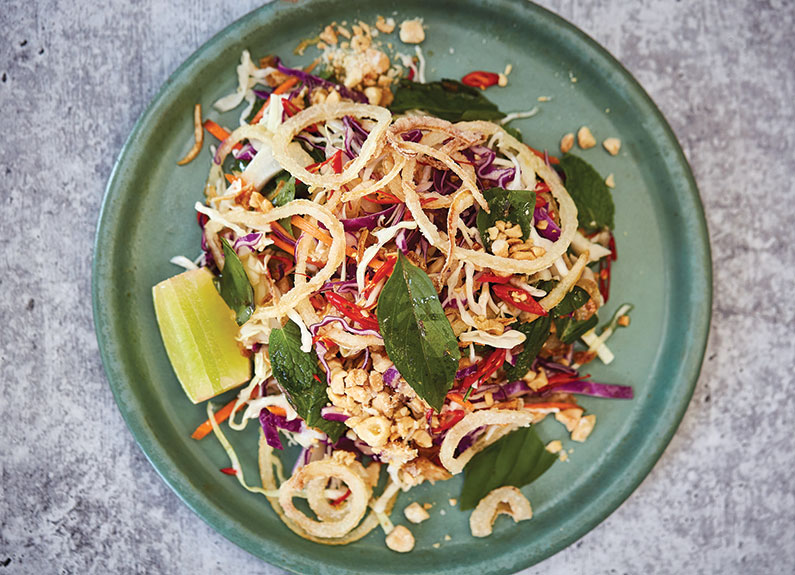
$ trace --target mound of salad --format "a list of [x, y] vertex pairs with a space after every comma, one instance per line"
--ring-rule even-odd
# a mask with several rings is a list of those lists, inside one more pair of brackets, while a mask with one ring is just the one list
[[[594, 382], [579, 369], [597, 357], [606, 364], [615, 359], [605, 343], [618, 327], [629, 325], [630, 305], [623, 305], [605, 322], [598, 316], [609, 295], [611, 263], [617, 258], [613, 233], [614, 205], [606, 182], [588, 163], [569, 152], [558, 158], [530, 147], [507, 122], [538, 111], [505, 114], [486, 97], [486, 87], [506, 85], [508, 73], [472, 72], [460, 80], [425, 81], [425, 60], [418, 44], [413, 55], [387, 52], [381, 40], [398, 29], [394, 20], [379, 18], [375, 24], [329, 25], [315, 38], [303, 41], [297, 51], [313, 46], [322, 53], [307, 69], [291, 68], [272, 55], [255, 62], [246, 50], [237, 69], [238, 89], [213, 105], [220, 113], [240, 108], [240, 125], [230, 131], [195, 110], [195, 147], [178, 163], [187, 165], [202, 153], [205, 131], [215, 138], [203, 200], [194, 205], [202, 232], [199, 258], [174, 257], [171, 261], [187, 270], [153, 287], [155, 310], [166, 350], [182, 387], [193, 403], [206, 402], [207, 420], [192, 434], [196, 441], [214, 433], [232, 462], [221, 471], [235, 477], [245, 490], [265, 496], [282, 521], [298, 535], [319, 543], [338, 545], [354, 542], [380, 526], [392, 551], [409, 552], [416, 543], [409, 527], [428, 518], [429, 505], [408, 504], [394, 525], [392, 514], [399, 494], [425, 482], [443, 481], [464, 473], [459, 508], [469, 510], [472, 535], [489, 536], [497, 514], [506, 513], [516, 521], [532, 518], [530, 503], [520, 490], [568, 455], [559, 440], [544, 443], [533, 426], [552, 414], [576, 441], [586, 441], [597, 419], [577, 403], [580, 396], [632, 399], [632, 387]], [[259, 427], [259, 484], [247, 480], [223, 426], [239, 432], [252, 419]], [[399, 34], [404, 44], [423, 42], [422, 21], [403, 21]], [[208, 400], [237, 387], [236, 398], [219, 408]], [[294, 461], [283, 458], [284, 441], [302, 449]]]

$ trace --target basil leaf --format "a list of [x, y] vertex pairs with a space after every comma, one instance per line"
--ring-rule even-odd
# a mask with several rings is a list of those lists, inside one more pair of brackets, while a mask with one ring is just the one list
[[433, 82], [422, 84], [403, 79], [400, 83], [396, 91], [394, 100], [389, 107], [393, 113], [401, 113], [411, 110], [422, 110], [451, 122], [456, 122], [464, 120], [497, 120], [506, 116], [495, 104], [488, 100], [479, 89], [467, 86], [457, 81], [446, 79], [439, 82]]
[[458, 341], [444, 312], [433, 284], [425, 272], [412, 264], [398, 251], [398, 258], [393, 271], [383, 288], [378, 301], [377, 315], [387, 354], [403, 377], [419, 396], [437, 411], [441, 409], [447, 392], [451, 389], [458, 366], [460, 355]]
[[598, 322], [597, 314], [593, 314], [589, 319], [579, 321], [570, 316], [560, 317], [555, 319], [555, 324], [557, 336], [563, 343], [568, 344], [573, 343], [585, 333], [596, 326]]
[[223, 271], [220, 276], [218, 285], [220, 294], [226, 303], [236, 314], [237, 323], [241, 325], [246, 322], [254, 311], [254, 292], [241, 262], [236, 253], [225, 238], [221, 238], [225, 261]]
[[531, 426], [516, 430], [475, 455], [465, 468], [465, 474], [460, 501], [462, 511], [474, 508], [481, 499], [494, 489], [508, 485], [520, 487], [531, 483], [545, 472], [558, 457], [546, 450], [544, 444]]
[[532, 228], [536, 196], [534, 191], [520, 190], [508, 190], [494, 187], [482, 192], [490, 207], [490, 214], [482, 209], [478, 212], [476, 222], [478, 230], [486, 248], [490, 250], [492, 242], [488, 235], [487, 230], [495, 225], [496, 221], [500, 220], [520, 225], [523, 232], [523, 239], [529, 238]]
[[271, 200], [272, 204], [276, 207], [284, 206], [295, 199], [296, 190], [295, 177], [285, 173], [276, 178], [277, 185], [276, 189], [278, 190], [280, 181], [284, 181], [285, 183], [280, 190]]
[[575, 286], [572, 290], [566, 294], [559, 304], [552, 309], [552, 313], [553, 317], [559, 317], [568, 315], [583, 306], [591, 298], [587, 291], [579, 286]]
[[506, 132], [517, 140], [523, 143], [523, 137], [521, 131], [518, 129], [508, 125], [504, 125], [503, 128]]
[[506, 377], [509, 382], [521, 379], [528, 373], [533, 362], [550, 334], [551, 320], [550, 316], [542, 316], [531, 322], [513, 326], [514, 329], [524, 334], [526, 338], [523, 351], [516, 358], [515, 365], [511, 366], [506, 361]]
[[[294, 200], [296, 196], [296, 182], [295, 177], [290, 175], [286, 172], [284, 172], [276, 178], [276, 188], [274, 189], [274, 194], [271, 200], [272, 204], [277, 207], [283, 206]], [[293, 232], [290, 218], [283, 218], [279, 222], [291, 235]], [[280, 182], [286, 182], [282, 185]], [[275, 193], [277, 189], [279, 193]]]
[[560, 166], [566, 177], [565, 186], [576, 205], [578, 212], [578, 225], [589, 231], [606, 227], [612, 229], [614, 225], [614, 217], [615, 207], [609, 189], [600, 175], [590, 164], [578, 157], [566, 153], [560, 161]]
[[317, 428], [326, 433], [332, 441], [337, 441], [347, 427], [342, 423], [323, 419], [320, 411], [328, 402], [326, 377], [319, 365], [318, 357], [313, 349], [308, 354], [301, 350], [301, 337], [300, 328], [290, 320], [283, 328], [272, 330], [268, 342], [268, 351], [274, 376], [286, 394], [292, 406], [308, 426]]

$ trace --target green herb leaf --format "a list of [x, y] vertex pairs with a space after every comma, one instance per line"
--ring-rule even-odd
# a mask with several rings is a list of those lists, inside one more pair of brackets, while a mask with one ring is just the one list
[[596, 326], [598, 322], [598, 317], [594, 313], [591, 317], [585, 320], [577, 320], [573, 317], [569, 316], [560, 317], [555, 319], [555, 324], [557, 337], [565, 344], [573, 343], [585, 333]]
[[519, 141], [523, 143], [523, 137], [521, 131], [517, 128], [508, 125], [504, 125], [503, 128], [507, 133]]
[[237, 323], [241, 325], [246, 322], [254, 311], [254, 292], [241, 262], [236, 253], [225, 238], [221, 238], [225, 262], [218, 284], [220, 294], [226, 303], [236, 314]]
[[318, 357], [313, 349], [308, 354], [301, 350], [301, 337], [300, 328], [290, 320], [282, 329], [275, 329], [271, 331], [268, 344], [268, 351], [274, 376], [286, 393], [291, 404], [308, 426], [317, 428], [326, 433], [332, 441], [337, 441], [347, 427], [342, 423], [323, 419], [320, 411], [328, 402], [326, 377], [319, 365]]
[[572, 290], [566, 294], [559, 304], [552, 309], [552, 313], [553, 317], [559, 317], [568, 315], [585, 305], [590, 298], [590, 296], [587, 291], [579, 286], [575, 286]]
[[550, 334], [551, 320], [550, 316], [542, 316], [531, 322], [513, 326], [514, 329], [526, 335], [523, 351], [516, 358], [515, 365], [511, 366], [506, 361], [506, 377], [509, 382], [521, 379], [528, 373], [533, 362]]
[[533, 427], [530, 426], [516, 430], [475, 455], [465, 468], [465, 476], [460, 499], [461, 510], [473, 509], [481, 499], [494, 489], [508, 485], [519, 487], [529, 484], [543, 474], [556, 460], [557, 456], [545, 450], [544, 444], [538, 436]]
[[441, 409], [446, 394], [452, 386], [458, 366], [460, 355], [457, 339], [441, 305], [435, 288], [426, 273], [409, 262], [399, 251], [398, 258], [393, 271], [383, 288], [378, 301], [377, 315], [387, 354], [403, 377], [421, 398], [437, 411]]
[[451, 122], [456, 122], [464, 120], [497, 120], [502, 118], [506, 115], [498, 109], [496, 105], [487, 99], [480, 90], [453, 80], [444, 80], [422, 84], [403, 79], [397, 89], [393, 103], [389, 106], [393, 113], [402, 113], [413, 109], [422, 110]]
[[[296, 196], [296, 182], [295, 177], [285, 172], [275, 178], [276, 186], [273, 192], [273, 197], [269, 198], [275, 207], [283, 206], [294, 200]], [[293, 232], [290, 218], [283, 218], [279, 222], [291, 235]], [[280, 182], [286, 182], [283, 184]]]
[[[278, 192], [271, 200], [272, 204], [276, 207], [284, 206], [295, 199], [296, 190], [295, 177], [285, 173], [276, 178], [277, 185], [276, 189]], [[279, 182], [283, 181], [286, 183], [279, 189]]]
[[560, 166], [566, 177], [565, 186], [576, 205], [578, 212], [578, 225], [589, 231], [606, 227], [612, 229], [614, 225], [614, 215], [615, 207], [609, 189], [600, 175], [590, 164], [578, 157], [567, 153], [560, 161]]
[[490, 207], [490, 214], [482, 209], [478, 212], [476, 223], [481, 237], [487, 249], [491, 249], [491, 243], [487, 230], [495, 225], [496, 221], [500, 220], [520, 225], [523, 233], [523, 239], [529, 239], [533, 224], [533, 217], [536, 197], [535, 192], [524, 190], [507, 190], [496, 187], [482, 192]]

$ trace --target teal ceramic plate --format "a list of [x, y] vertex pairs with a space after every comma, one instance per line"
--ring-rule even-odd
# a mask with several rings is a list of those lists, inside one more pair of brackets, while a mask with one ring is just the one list
[[[93, 276], [93, 297], [96, 328], [105, 369], [120, 409], [137, 441], [161, 476], [198, 515], [239, 546], [269, 562], [294, 571], [312, 573], [508, 573], [536, 563], [576, 540], [604, 519], [635, 489], [657, 460], [682, 418], [699, 373], [709, 325], [711, 294], [711, 262], [703, 211], [689, 167], [668, 125], [642, 88], [606, 51], [566, 21], [530, 3], [499, 0], [418, 1], [353, 3], [337, 0], [270, 4], [239, 20], [208, 42], [174, 73], [139, 120], [122, 151], [108, 185], [97, 232]], [[618, 254], [608, 314], [624, 301], [636, 303], [631, 326], [610, 340], [617, 357], [613, 365], [588, 367], [598, 381], [633, 384], [637, 396], [631, 401], [587, 399], [582, 402], [597, 416], [597, 427], [586, 444], [564, 444], [573, 450], [567, 463], [558, 463], [538, 481], [524, 490], [534, 507], [534, 519], [516, 525], [502, 516], [489, 539], [475, 540], [469, 535], [468, 516], [447, 503], [460, 492], [460, 479], [419, 488], [401, 496], [393, 519], [400, 522], [404, 505], [414, 500], [434, 502], [431, 520], [412, 528], [418, 542], [413, 553], [401, 556], [386, 549], [379, 531], [346, 548], [327, 547], [302, 540], [282, 525], [263, 497], [245, 492], [234, 479], [217, 471], [229, 464], [214, 437], [196, 443], [188, 435], [205, 416], [204, 407], [189, 403], [174, 377], [158, 333], [151, 298], [151, 286], [179, 271], [167, 261], [175, 254], [197, 255], [199, 236], [192, 205], [200, 199], [210, 157], [206, 146], [199, 160], [181, 169], [174, 164], [187, 150], [192, 136], [192, 107], [198, 98], [208, 113], [214, 100], [235, 89], [235, 66], [244, 47], [256, 56], [279, 53], [290, 63], [304, 63], [292, 53], [299, 39], [315, 35], [325, 23], [359, 18], [373, 23], [377, 14], [425, 18], [428, 79], [457, 78], [474, 69], [501, 71], [508, 62], [514, 66], [507, 89], [491, 88], [488, 94], [507, 112], [540, 106], [537, 117], [515, 123], [532, 146], [556, 150], [560, 136], [587, 123], [598, 139], [614, 135], [624, 142], [620, 155], [612, 158], [598, 146], [581, 154], [603, 174], [614, 173]], [[254, 425], [235, 438], [249, 481], [256, 482]], [[539, 430], [546, 440], [564, 436], [562, 426], [551, 420]], [[233, 113], [220, 120], [235, 126]]]

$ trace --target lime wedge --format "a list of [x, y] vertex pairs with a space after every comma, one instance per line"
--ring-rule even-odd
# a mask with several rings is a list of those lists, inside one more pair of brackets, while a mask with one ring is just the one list
[[250, 360], [242, 354], [235, 338], [238, 332], [235, 314], [226, 304], [214, 286], [212, 273], [205, 268], [183, 272], [152, 287], [156, 315], [162, 338], [173, 369], [185, 392], [193, 403], [198, 403], [213, 397], [248, 381], [251, 376]]

